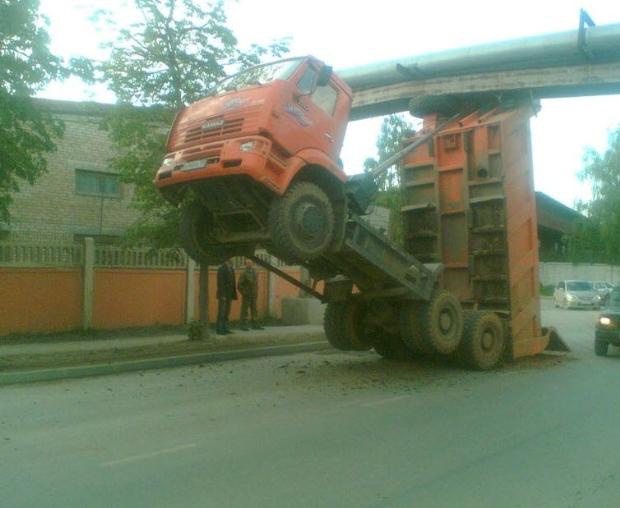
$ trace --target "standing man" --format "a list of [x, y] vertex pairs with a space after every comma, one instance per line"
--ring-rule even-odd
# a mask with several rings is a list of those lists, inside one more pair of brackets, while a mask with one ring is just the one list
[[227, 260], [218, 267], [217, 278], [217, 288], [218, 310], [216, 328], [217, 335], [224, 335], [232, 333], [228, 327], [228, 323], [232, 301], [237, 299], [236, 283], [234, 270], [229, 260]]
[[257, 311], [256, 305], [258, 284], [256, 271], [254, 270], [252, 261], [246, 258], [245, 263], [245, 269], [239, 277], [238, 288], [242, 298], [241, 311], [241, 330], [248, 330], [247, 321], [248, 310], [250, 311], [251, 319], [251, 325], [253, 329], [264, 329], [256, 323]]

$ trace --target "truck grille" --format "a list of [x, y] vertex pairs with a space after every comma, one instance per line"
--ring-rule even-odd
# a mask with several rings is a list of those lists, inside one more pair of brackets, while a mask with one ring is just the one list
[[240, 119], [227, 120], [220, 126], [213, 128], [209, 128], [205, 129], [201, 126], [190, 129], [186, 132], [184, 141], [186, 144], [200, 142], [207, 142], [230, 136], [231, 135], [242, 131], [243, 119], [239, 118]]

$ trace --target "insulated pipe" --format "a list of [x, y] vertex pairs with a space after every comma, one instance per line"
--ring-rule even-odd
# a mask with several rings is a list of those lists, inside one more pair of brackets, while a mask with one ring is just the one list
[[620, 61], [620, 23], [585, 28], [583, 46], [579, 44], [579, 30], [575, 30], [460, 48], [394, 60], [384, 61], [352, 68], [337, 70], [338, 74], [354, 91], [395, 84], [416, 79], [421, 80], [433, 77], [475, 73], [577, 64], [616, 61]]

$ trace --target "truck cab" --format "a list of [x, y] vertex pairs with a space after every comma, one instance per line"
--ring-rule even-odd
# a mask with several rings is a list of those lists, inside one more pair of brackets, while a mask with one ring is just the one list
[[336, 248], [343, 235], [345, 208], [343, 185], [346, 179], [339, 160], [351, 104], [351, 89], [326, 65], [311, 56], [283, 60], [250, 68], [223, 80], [212, 89], [207, 97], [181, 110], [174, 121], [167, 142], [167, 154], [156, 174], [155, 183], [165, 199], [182, 208], [181, 238], [188, 253], [199, 261], [218, 262], [232, 255], [246, 254], [258, 244], [270, 244], [282, 257], [294, 260], [307, 260], [321, 255], [331, 248]]

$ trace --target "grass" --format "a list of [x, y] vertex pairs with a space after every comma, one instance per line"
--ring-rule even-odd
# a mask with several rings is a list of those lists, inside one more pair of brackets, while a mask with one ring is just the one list
[[554, 285], [548, 285], [544, 286], [541, 286], [540, 291], [540, 295], [543, 296], [553, 296], [554, 290]]

